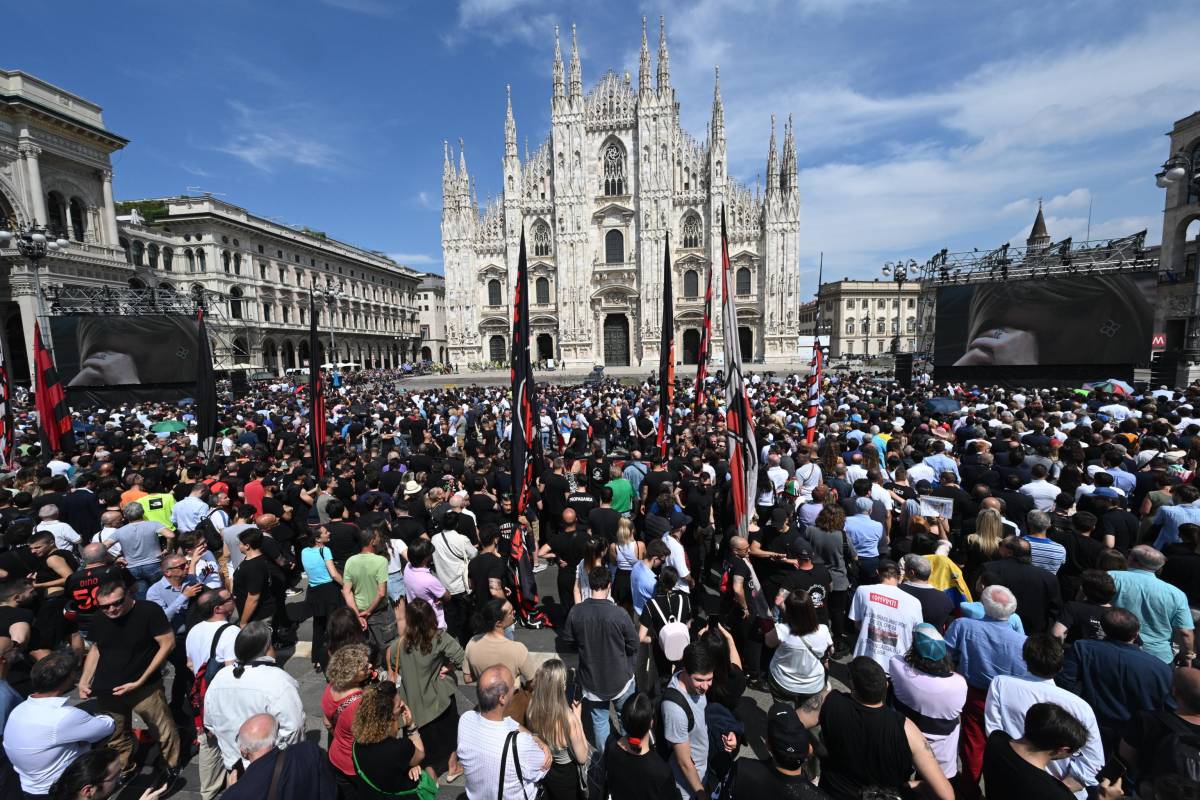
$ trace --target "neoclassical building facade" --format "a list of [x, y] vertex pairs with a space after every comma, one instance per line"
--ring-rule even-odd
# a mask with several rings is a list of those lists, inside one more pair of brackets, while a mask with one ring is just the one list
[[446, 286], [447, 343], [452, 363], [507, 362], [520, 235], [526, 235], [530, 282], [530, 311], [534, 362], [557, 361], [567, 367], [656, 365], [662, 326], [664, 244], [670, 234], [676, 350], [683, 364], [696, 361], [708, 271], [714, 267], [714, 358], [721, 359], [720, 229], [722, 208], [726, 213], [738, 319], [737, 337], [744, 361], [794, 362], [799, 334], [799, 200], [794, 132], [790, 121], [784, 126], [782, 146], [778, 146], [772, 117], [763, 191], [753, 191], [729, 177], [724, 108], [717, 74], [707, 141], [700, 141], [681, 129], [662, 20], [654, 73], [644, 19], [638, 80], [609, 71], [585, 94], [574, 27], [569, 68], [564, 63], [556, 30], [549, 135], [536, 150], [520, 156], [510, 94], [505, 122], [502, 192], [495, 200], [479, 205], [461, 144], [456, 160], [447, 143], [444, 154], [442, 237]]
[[218, 368], [249, 365], [275, 374], [309, 365], [309, 291], [318, 290], [318, 324], [321, 329], [317, 363], [337, 362], [391, 368], [422, 356], [416, 287], [426, 275], [378, 253], [346, 244], [318, 231], [291, 228], [228, 203], [208, 195], [159, 198], [122, 204], [129, 208], [150, 209], [153, 217], [131, 214], [120, 217], [120, 248], [135, 273], [129, 283], [179, 292], [205, 290], [215, 304], [217, 328], [213, 349]]

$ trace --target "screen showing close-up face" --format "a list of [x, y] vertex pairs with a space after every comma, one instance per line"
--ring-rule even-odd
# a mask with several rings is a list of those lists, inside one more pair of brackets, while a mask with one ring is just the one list
[[198, 346], [197, 322], [191, 317], [162, 315], [130, 316], [79, 315], [51, 317], [54, 356], [59, 377], [65, 388], [95, 388], [188, 383], [195, 381]]
[[1148, 361], [1153, 330], [1156, 277], [1151, 271], [1027, 279], [942, 287], [938, 288], [934, 362], [936, 366], [959, 367], [1075, 365], [1095, 364], [1130, 365]]

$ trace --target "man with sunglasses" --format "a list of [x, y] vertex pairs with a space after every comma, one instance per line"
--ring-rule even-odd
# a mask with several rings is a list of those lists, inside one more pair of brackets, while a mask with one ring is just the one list
[[174, 672], [170, 704], [172, 710], [179, 719], [187, 719], [190, 715], [188, 692], [192, 683], [193, 676], [187, 665], [186, 649], [184, 640], [189, 607], [193, 599], [203, 591], [204, 587], [191, 572], [191, 563], [187, 556], [175, 552], [162, 557], [161, 564], [163, 577], [148, 590], [146, 599], [162, 607], [176, 638], [175, 645], [168, 658]]
[[179, 736], [166, 699], [161, 678], [161, 669], [175, 646], [175, 634], [162, 608], [150, 601], [139, 601], [122, 582], [108, 582], [99, 587], [96, 593], [97, 616], [91, 623], [92, 648], [87, 655], [78, 688], [80, 699], [97, 698], [100, 709], [113, 718], [116, 726], [110, 745], [121, 754], [122, 776], [131, 777], [139, 770], [134, 760], [137, 745], [133, 736], [132, 715], [136, 712], [153, 731], [160, 745], [167, 781], [174, 783], [178, 776], [181, 759]]

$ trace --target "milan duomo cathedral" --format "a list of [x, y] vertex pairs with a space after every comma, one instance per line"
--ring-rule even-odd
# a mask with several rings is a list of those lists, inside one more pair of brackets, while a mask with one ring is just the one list
[[671, 85], [667, 44], [661, 18], [655, 75], [644, 20], [637, 87], [629, 75], [609, 72], [585, 95], [574, 25], [569, 68], [565, 68], [556, 30], [550, 134], [536, 150], [520, 156], [510, 93], [505, 124], [502, 195], [480, 208], [460, 140], [457, 165], [450, 147], [445, 147], [442, 232], [446, 286], [447, 337], [451, 361], [466, 369], [471, 363], [507, 362], [520, 237], [525, 232], [529, 269], [532, 360], [570, 368], [597, 365], [654, 367], [658, 363], [662, 321], [664, 244], [670, 233], [677, 358], [684, 364], [695, 363], [702, 325], [706, 280], [714, 267], [713, 344], [714, 369], [722, 362], [720, 210], [725, 207], [738, 320], [737, 338], [744, 362], [793, 362], [797, 358], [800, 306], [798, 248], [799, 202], [794, 132], [790, 119], [783, 129], [782, 149], [777, 147], [773, 116], [767, 157], [765, 192], [751, 190], [729, 177], [724, 112], [717, 71], [707, 141], [699, 142], [680, 128], [679, 105]]

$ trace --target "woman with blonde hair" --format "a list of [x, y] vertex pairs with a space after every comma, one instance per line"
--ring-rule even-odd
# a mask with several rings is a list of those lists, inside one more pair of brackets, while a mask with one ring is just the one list
[[609, 563], [615, 565], [616, 569], [612, 589], [612, 597], [615, 602], [632, 612], [631, 574], [635, 565], [645, 557], [645, 543], [635, 539], [634, 527], [631, 520], [623, 517], [619, 520], [616, 539], [608, 548]]
[[964, 578], [968, 587], [974, 587], [985, 563], [998, 558], [1000, 541], [1004, 538], [1003, 519], [999, 510], [992, 508], [984, 508], [977, 515], [976, 533], [969, 535], [966, 542], [967, 551], [964, 569]]
[[436, 794], [436, 783], [420, 766], [424, 756], [424, 747], [419, 731], [414, 725], [411, 711], [400, 697], [395, 684], [386, 681], [370, 685], [364, 690], [352, 726], [352, 759], [355, 770], [354, 782], [357, 800], [382, 800], [413, 791], [421, 783], [426, 783], [426, 790]]
[[530, 731], [542, 739], [550, 749], [553, 762], [542, 783], [547, 800], [577, 800], [580, 796], [579, 766], [588, 763], [589, 749], [581, 721], [582, 699], [567, 699], [567, 669], [560, 659], [549, 659], [536, 671], [533, 693], [525, 721]]

